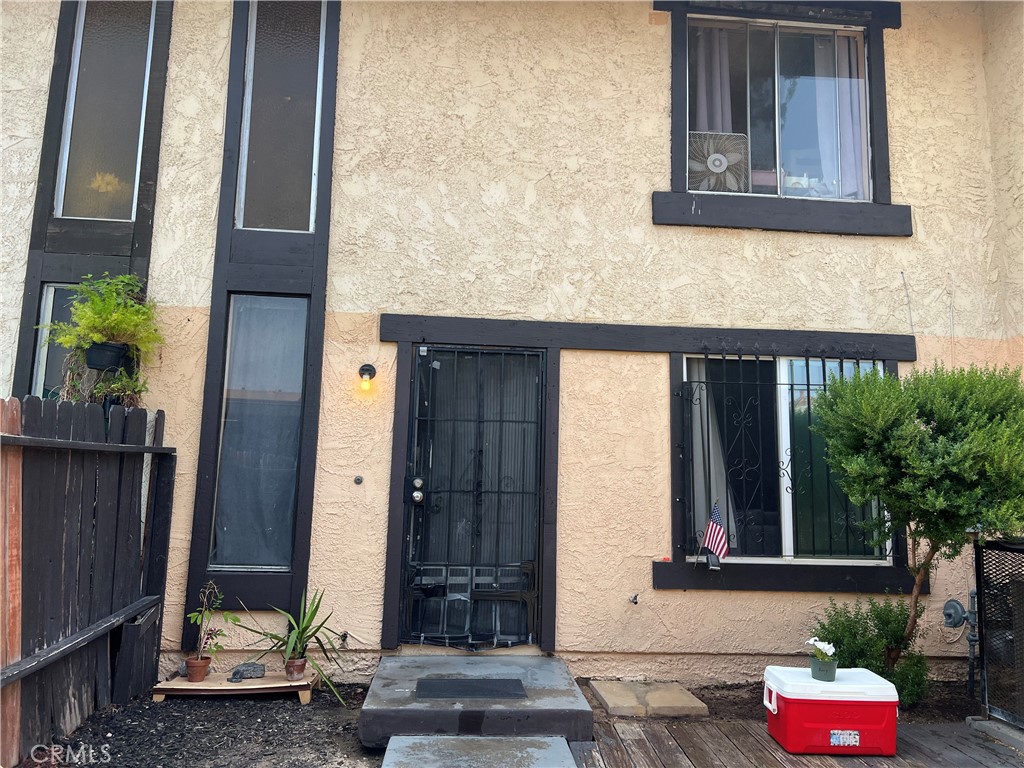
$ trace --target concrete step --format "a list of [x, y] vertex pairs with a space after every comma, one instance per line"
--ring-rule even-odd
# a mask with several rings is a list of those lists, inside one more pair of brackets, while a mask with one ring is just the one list
[[[392, 736], [460, 735], [477, 736], [553, 736], [572, 742], [593, 740], [593, 712], [565, 665], [560, 659], [549, 657], [503, 656], [457, 656], [425, 655], [382, 658], [360, 712], [359, 733], [362, 744], [371, 747], [383, 747]], [[423, 680], [521, 680], [525, 696], [521, 698], [478, 698], [467, 695], [439, 698], [417, 697], [417, 682]]]
[[395, 736], [390, 739], [381, 768], [510, 768], [577, 768], [568, 743], [563, 738], [528, 736], [506, 737], [440, 736]]

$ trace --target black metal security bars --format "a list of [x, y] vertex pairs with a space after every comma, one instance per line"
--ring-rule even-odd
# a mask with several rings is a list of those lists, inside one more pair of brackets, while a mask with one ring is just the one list
[[685, 521], [683, 546], [688, 556], [699, 555], [708, 518], [714, 504], [718, 502], [732, 557], [781, 557], [881, 559], [885, 554], [871, 543], [861, 524], [877, 513], [877, 504], [858, 507], [839, 489], [825, 461], [823, 438], [813, 431], [815, 397], [826, 389], [830, 378], [869, 372], [877, 366], [875, 360], [706, 355], [686, 358], [685, 379], [679, 393], [684, 400], [682, 446]]
[[1024, 540], [1011, 541], [989, 541], [975, 549], [976, 560], [985, 697], [986, 706], [990, 715], [1019, 726], [1024, 726]]

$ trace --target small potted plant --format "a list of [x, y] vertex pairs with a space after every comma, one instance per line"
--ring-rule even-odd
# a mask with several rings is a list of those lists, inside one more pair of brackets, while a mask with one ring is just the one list
[[[185, 660], [188, 682], [201, 682], [205, 679], [214, 656], [224, 649], [219, 640], [226, 635], [224, 628], [214, 625], [215, 614], [220, 608], [224, 596], [214, 582], [210, 580], [199, 592], [199, 607], [187, 615], [188, 622], [199, 626], [199, 638], [195, 656]], [[224, 621], [234, 624], [239, 624], [238, 617], [226, 610], [223, 614]]]
[[144, 298], [142, 283], [136, 275], [129, 274], [112, 277], [107, 274], [100, 278], [87, 277], [73, 289], [75, 300], [70, 309], [71, 319], [66, 323], [53, 323], [48, 326], [50, 342], [68, 349], [62, 394], [67, 399], [101, 402], [108, 399], [128, 407], [139, 406], [146, 387], [137, 370], [163, 340], [157, 325], [155, 303]]
[[243, 628], [259, 634], [272, 644], [264, 653], [281, 653], [284, 662], [286, 679], [295, 682], [303, 679], [307, 662], [319, 673], [321, 678], [340, 702], [345, 703], [316, 659], [306, 654], [312, 645], [320, 650], [328, 661], [338, 664], [339, 645], [344, 646], [348, 636], [348, 632], [340, 632], [328, 626], [332, 613], [319, 619], [321, 604], [324, 594], [323, 590], [314, 593], [308, 601], [304, 591], [298, 616], [272, 606], [274, 610], [285, 618], [288, 623], [282, 634], [258, 628], [249, 627], [237, 622]]
[[836, 676], [838, 661], [834, 659], [835, 651], [835, 646], [816, 637], [812, 637], [805, 643], [814, 647], [811, 658], [811, 672], [812, 678], [826, 682], [833, 682]]

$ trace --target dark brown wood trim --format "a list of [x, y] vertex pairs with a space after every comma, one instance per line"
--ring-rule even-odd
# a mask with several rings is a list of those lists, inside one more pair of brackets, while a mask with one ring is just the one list
[[13, 394], [28, 395], [32, 382], [41, 294], [45, 283], [78, 283], [87, 275], [124, 274], [131, 271], [146, 281], [152, 245], [152, 221], [158, 172], [164, 98], [173, 11], [173, 3], [168, 0], [158, 0], [155, 14], [146, 112], [143, 125], [142, 148], [135, 222], [53, 219], [55, 187], [78, 6], [76, 2], [61, 3], [42, 145], [16, 360]]
[[[327, 3], [317, 191], [316, 232], [307, 234], [235, 229], [234, 211], [240, 150], [249, 2], [237, 2], [233, 10], [225, 134], [210, 323], [197, 482], [187, 592], [188, 599], [194, 601], [202, 585], [212, 577], [225, 594], [225, 605], [242, 600], [250, 610], [277, 607], [295, 612], [299, 606], [308, 581], [322, 377], [331, 192], [340, 16], [340, 6], [336, 1]], [[208, 568], [210, 535], [212, 528], [227, 335], [227, 319], [232, 294], [267, 294], [303, 297], [309, 300], [306, 341], [306, 355], [296, 513], [291, 572], [243, 571], [213, 571]], [[183, 628], [183, 643], [194, 642], [194, 632], [186, 622]]]
[[[886, 89], [886, 78], [883, 29], [878, 25], [872, 25], [866, 29], [867, 72], [869, 109], [869, 138], [871, 173], [873, 188], [873, 199], [876, 204], [889, 205], [891, 201], [891, 192]], [[909, 219], [909, 206], [906, 213]], [[908, 220], [907, 227], [909, 231], [910, 225]]]
[[408, 472], [408, 456], [410, 433], [410, 414], [413, 384], [413, 345], [408, 342], [400, 342], [398, 346], [395, 379], [395, 396], [386, 549], [381, 645], [385, 649], [396, 649], [400, 643], [401, 621], [401, 585], [405, 532], [405, 479]]
[[622, 325], [383, 314], [380, 321], [380, 337], [382, 341], [398, 341], [476, 346], [502, 346], [649, 352], [681, 352], [693, 354], [730, 354], [827, 357], [841, 357], [851, 359], [889, 359], [909, 361], [917, 360], [915, 337], [906, 335], [847, 332]]
[[544, 432], [542, 453], [543, 469], [543, 490], [541, 514], [540, 569], [540, 593], [539, 644], [542, 651], [555, 652], [557, 648], [556, 626], [557, 608], [557, 494], [559, 435], [560, 361], [561, 349], [548, 347], [545, 354], [544, 407]]
[[[657, 1], [653, 4], [656, 10], [673, 12], [671, 35], [671, 191], [655, 191], [652, 197], [652, 222], [657, 225], [723, 227], [845, 235], [910, 237], [913, 230], [910, 206], [891, 204], [883, 29], [901, 26], [900, 3], [888, 2], [804, 3], [718, 2]], [[690, 12], [740, 17], [853, 24], [865, 29], [869, 109], [869, 142], [872, 177], [872, 201], [867, 203], [742, 195], [693, 194], [687, 190], [687, 105], [688, 101], [687, 64], [687, 19]]]
[[[910, 206], [862, 202], [853, 202], [681, 192], [655, 191], [652, 196], [652, 221], [658, 225], [697, 226], [720, 228], [741, 228], [837, 235], [909, 237], [913, 234]], [[888, 183], [876, 178], [876, 190], [881, 187], [888, 188]]]
[[683, 469], [686, 465], [686, 458], [685, 454], [686, 442], [684, 426], [684, 404], [682, 386], [685, 379], [685, 355], [681, 353], [670, 353], [669, 365], [670, 419], [671, 502], [672, 518], [671, 524], [672, 559], [681, 559], [685, 556], [686, 538], [685, 526], [687, 513], [686, 502], [687, 497]]
[[653, 6], [655, 10], [735, 16], [740, 18], [775, 19], [779, 20], [862, 25], [871, 23], [888, 28], [899, 28], [901, 24], [901, 8], [899, 2], [852, 0], [836, 2], [821, 2], [794, 0], [790, 2], [717, 2], [713, 0], [655, 0]]
[[[763, 564], [731, 563], [726, 558], [719, 571], [710, 571], [703, 562], [671, 561], [653, 561], [652, 566], [653, 588], [658, 589], [785, 591], [846, 593], [863, 593], [909, 592], [913, 586], [913, 577], [905, 567], [891, 566], [788, 564], [767, 563]], [[926, 582], [925, 593], [930, 589]]]

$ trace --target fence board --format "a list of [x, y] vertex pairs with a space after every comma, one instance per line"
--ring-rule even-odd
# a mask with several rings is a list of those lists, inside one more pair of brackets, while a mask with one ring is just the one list
[[[4, 562], [0, 574], [0, 600], [3, 625], [0, 629], [0, 667], [21, 659], [22, 597], [22, 448], [5, 446], [0, 448], [0, 483], [2, 495], [2, 525], [0, 529]], [[0, 764], [8, 766], [17, 764], [20, 758], [19, 737], [21, 710], [21, 683], [17, 682], [0, 691]], [[21, 434], [21, 403], [16, 399], [0, 400], [0, 433]]]
[[[0, 533], [4, 554], [2, 595], [5, 625], [0, 633], [0, 664], [3, 668], [2, 691], [3, 765], [15, 765], [31, 746], [71, 732], [96, 708], [109, 704], [116, 684], [116, 699], [122, 702], [145, 691], [156, 680], [160, 617], [165, 581], [175, 458], [172, 448], [162, 447], [164, 414], [157, 411], [153, 423], [154, 450], [147, 446], [147, 411], [111, 407], [106, 419], [100, 406], [28, 399], [0, 401], [4, 492]], [[12, 501], [21, 502], [21, 523], [12, 527]], [[20, 589], [11, 589], [13, 571], [23, 567]], [[13, 480], [11, 456], [22, 457]], [[9, 553], [12, 545], [23, 555], [20, 559]], [[7, 618], [13, 609], [19, 620]]]

